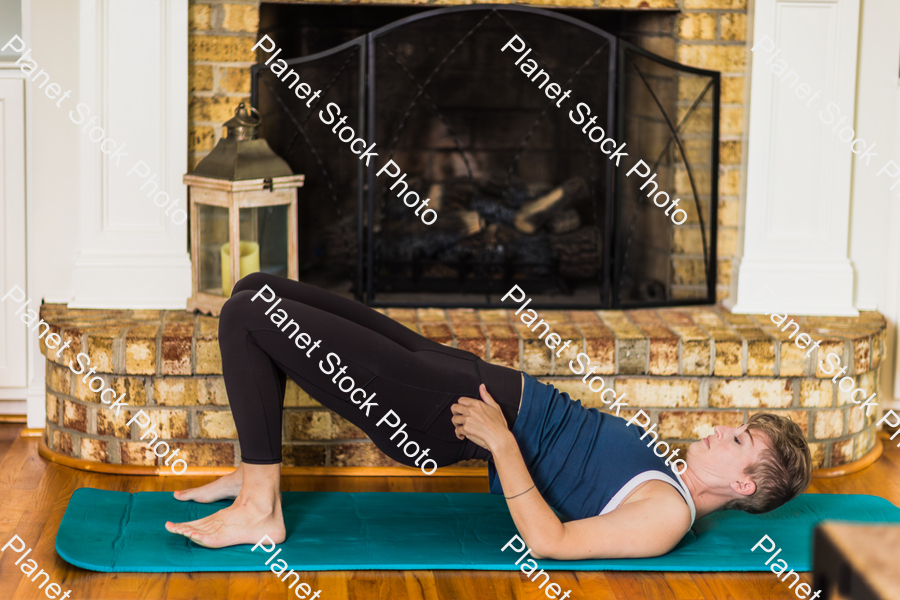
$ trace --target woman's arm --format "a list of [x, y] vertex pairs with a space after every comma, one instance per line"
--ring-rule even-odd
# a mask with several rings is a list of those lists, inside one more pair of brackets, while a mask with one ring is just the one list
[[534, 558], [550, 558], [564, 560], [595, 558], [644, 557], [662, 555], [675, 546], [690, 526], [690, 512], [679, 493], [664, 482], [649, 482], [626, 504], [606, 515], [562, 523], [535, 487], [516, 441], [508, 427], [499, 407], [482, 384], [479, 391], [483, 401], [463, 397], [451, 407], [456, 433], [460, 439], [467, 438], [490, 451], [507, 500], [507, 504], [520, 535], [532, 550]]
[[467, 438], [491, 452], [512, 517], [521, 536], [529, 546], [536, 557], [548, 556], [547, 550], [565, 535], [563, 524], [537, 490], [519, 449], [518, 445], [509, 428], [499, 406], [482, 383], [479, 390], [483, 402], [472, 398], [460, 398], [459, 402], [451, 407], [457, 435], [461, 439]]

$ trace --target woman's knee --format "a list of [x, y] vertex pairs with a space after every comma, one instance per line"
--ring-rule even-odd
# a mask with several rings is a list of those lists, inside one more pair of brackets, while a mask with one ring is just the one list
[[274, 279], [280, 279], [276, 276], [261, 272], [255, 272], [241, 278], [235, 285], [232, 291], [232, 299], [237, 293], [248, 290], [257, 291], [266, 285], [270, 285]]
[[[246, 327], [252, 314], [253, 306], [253, 297], [257, 292], [253, 290], [234, 291], [231, 296], [223, 305], [219, 317], [219, 337], [220, 339], [225, 335], [242, 329]], [[264, 312], [263, 308], [260, 312]]]

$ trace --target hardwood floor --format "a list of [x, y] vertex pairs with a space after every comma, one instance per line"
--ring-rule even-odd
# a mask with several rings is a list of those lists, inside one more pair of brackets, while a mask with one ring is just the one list
[[[297, 597], [270, 572], [238, 573], [109, 574], [92, 572], [73, 567], [58, 557], [54, 549], [56, 533], [72, 491], [83, 486], [123, 491], [170, 491], [209, 482], [210, 478], [120, 476], [88, 473], [49, 463], [37, 456], [38, 438], [18, 438], [19, 425], [0, 424], [0, 546], [16, 534], [34, 549], [30, 555], [64, 590], [72, 589], [70, 600], [125, 600], [140, 599], [205, 600], [284, 599]], [[347, 572], [301, 573], [301, 579], [322, 590], [320, 600], [447, 600], [538, 599], [546, 596], [519, 572], [449, 571], [355, 571]], [[554, 572], [553, 578], [564, 590], [571, 589], [571, 600], [651, 599], [656, 600], [777, 600], [797, 597], [771, 573], [678, 573]], [[285, 490], [358, 491], [487, 492], [487, 481], [476, 478], [333, 477], [296, 477], [283, 480]], [[900, 506], [900, 450], [889, 444], [882, 459], [864, 471], [846, 477], [814, 481], [811, 493], [861, 493], [879, 495]], [[0, 555], [0, 600], [35, 600], [48, 597], [13, 564], [19, 556], [9, 550]]]

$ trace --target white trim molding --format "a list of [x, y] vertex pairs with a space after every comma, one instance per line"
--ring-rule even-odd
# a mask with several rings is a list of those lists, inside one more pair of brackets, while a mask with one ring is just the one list
[[[810, 315], [857, 316], [853, 301], [854, 272], [849, 256], [850, 206], [852, 156], [848, 143], [837, 138], [844, 125], [854, 126], [860, 0], [756, 0], [753, 30], [750, 104], [749, 109], [747, 182], [742, 256], [736, 259], [731, 295], [726, 304], [736, 313], [785, 312]], [[842, 117], [845, 124], [832, 131]], [[769, 287], [775, 294], [762, 293]]]
[[[191, 291], [191, 270], [187, 247], [187, 224], [179, 224], [154, 203], [153, 196], [157, 190], [181, 200], [178, 208], [185, 208], [186, 192], [180, 180], [187, 167], [187, 0], [148, 0], [141, 2], [115, 2], [111, 0], [80, 0], [79, 103], [70, 115], [80, 135], [79, 252], [74, 263], [71, 308], [184, 308]], [[127, 156], [114, 159], [102, 153], [99, 130], [93, 140], [88, 137], [96, 125], [102, 128], [104, 136], [112, 140], [105, 149], [120, 148]], [[140, 160], [144, 166], [134, 170]]]

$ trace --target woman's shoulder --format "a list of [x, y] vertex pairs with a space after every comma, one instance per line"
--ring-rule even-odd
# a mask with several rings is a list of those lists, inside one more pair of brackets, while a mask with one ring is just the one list
[[685, 532], [692, 526], [692, 516], [690, 508], [681, 493], [677, 490], [671, 484], [661, 480], [650, 480], [640, 485], [624, 499], [620, 506], [639, 503], [651, 510], [659, 510], [671, 518], [675, 518], [678, 524], [682, 524]]

